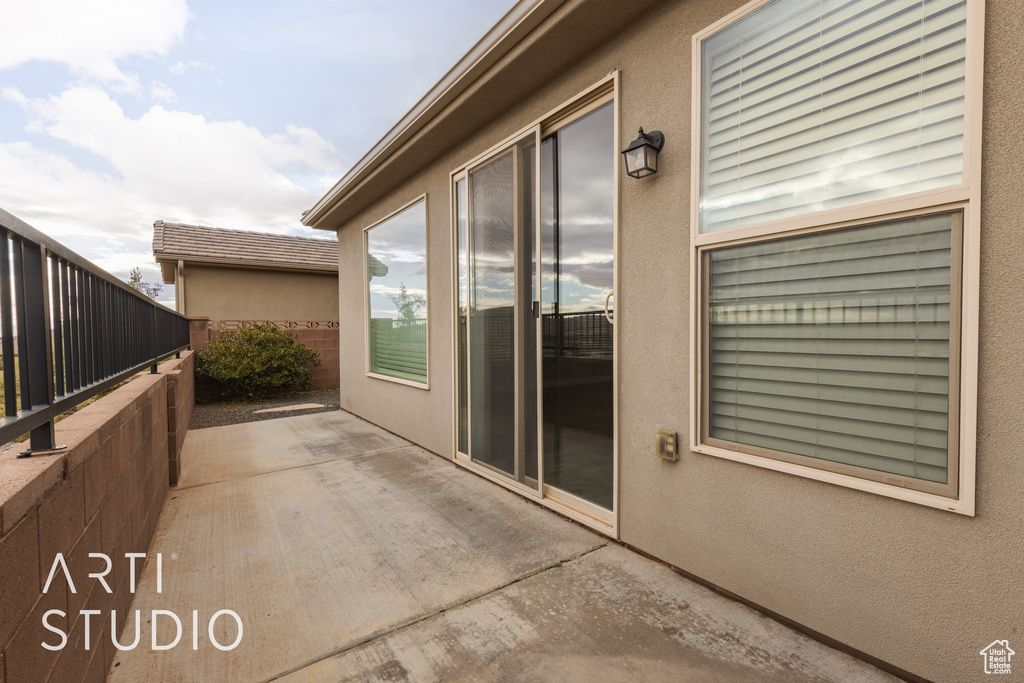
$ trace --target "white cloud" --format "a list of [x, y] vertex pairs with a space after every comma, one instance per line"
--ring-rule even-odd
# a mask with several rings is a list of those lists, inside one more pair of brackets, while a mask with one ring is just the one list
[[133, 91], [139, 88], [137, 76], [120, 70], [116, 61], [132, 55], [163, 55], [183, 37], [185, 28], [191, 17], [186, 0], [92, 0], [86, 3], [79, 0], [34, 0], [4, 3], [0, 25], [0, 69], [10, 68], [33, 61], [46, 61], [66, 64], [74, 73], [99, 79], [116, 91]]
[[[151, 285], [159, 285], [165, 290], [160, 296], [166, 296], [168, 290], [173, 291], [173, 286], [164, 284], [159, 264], [155, 263], [151, 250], [143, 251], [118, 251], [114, 249], [103, 249], [90, 255], [90, 261], [111, 274], [127, 282], [129, 278], [131, 270], [136, 267], [140, 269], [143, 281]], [[149, 243], [144, 245], [140, 242], [139, 247], [148, 247]]]
[[[391, 286], [380, 284], [374, 284], [370, 286], [370, 292], [390, 297], [391, 296], [399, 296], [402, 291], [400, 287]], [[425, 290], [416, 288], [407, 288], [406, 291], [407, 295], [419, 295], [425, 297], [427, 293]]]
[[305, 230], [299, 221], [302, 210], [311, 207], [319, 197], [315, 190], [302, 187], [291, 178], [341, 174], [335, 147], [310, 129], [288, 126], [283, 133], [265, 134], [239, 121], [211, 122], [202, 116], [154, 106], [137, 119], [129, 118], [118, 104], [99, 88], [77, 87], [46, 99], [32, 99], [13, 89], [2, 90], [3, 98], [26, 110], [29, 129], [105, 159], [114, 172], [104, 172], [82, 167], [90, 156], [70, 158], [24, 141], [0, 144], [0, 206], [88, 257], [102, 258], [107, 269], [116, 274], [127, 273], [143, 253], [151, 264], [152, 223], [158, 219], [241, 229], [288, 233]]
[[164, 83], [158, 81], [151, 83], [150, 90], [150, 95], [153, 100], [162, 101], [170, 103], [177, 101], [177, 94], [171, 87]]
[[185, 74], [187, 70], [207, 66], [200, 62], [195, 60], [193, 60], [187, 63], [180, 61], [169, 67], [169, 71], [173, 74], [179, 76]]
[[9, 87], [6, 87], [0, 90], [0, 94], [3, 98], [20, 106], [24, 107], [28, 105], [28, 99], [17, 89]]

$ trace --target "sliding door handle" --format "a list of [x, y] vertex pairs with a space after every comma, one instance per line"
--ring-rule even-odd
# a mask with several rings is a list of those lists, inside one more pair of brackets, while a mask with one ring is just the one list
[[609, 303], [610, 299], [614, 294], [614, 290], [611, 290], [606, 297], [604, 307], [604, 314], [606, 318], [610, 324], [614, 324], [615, 321], [609, 312]]

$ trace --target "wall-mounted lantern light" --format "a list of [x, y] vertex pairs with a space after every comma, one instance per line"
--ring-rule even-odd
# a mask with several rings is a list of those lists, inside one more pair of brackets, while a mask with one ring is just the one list
[[646, 134], [641, 126], [637, 140], [633, 140], [626, 149], [622, 151], [626, 166], [626, 171], [629, 176], [640, 178], [657, 173], [657, 166], [658, 154], [664, 145], [664, 135], [657, 130]]

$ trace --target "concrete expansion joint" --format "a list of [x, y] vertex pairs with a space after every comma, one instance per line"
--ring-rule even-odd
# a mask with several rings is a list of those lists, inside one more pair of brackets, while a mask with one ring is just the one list
[[[464, 604], [474, 601], [480, 597], [502, 590], [525, 580], [541, 574], [553, 569], [561, 567], [567, 564], [599, 550], [612, 544], [611, 540], [603, 543], [576, 555], [559, 561], [553, 564], [513, 580], [486, 593], [471, 598], [460, 604]], [[423, 617], [425, 619], [430, 617]]]
[[407, 445], [403, 445], [364, 453], [348, 454], [326, 459], [263, 471], [251, 474], [210, 481], [188, 486], [177, 486], [172, 490], [179, 491], [202, 488], [228, 482], [254, 478], [277, 473], [319, 466], [342, 460], [354, 460], [402, 449], [410, 447]]
[[576, 561], [603, 548], [613, 545], [613, 541], [607, 541], [580, 553], [563, 559], [514, 579], [506, 583], [489, 590], [483, 591], [464, 600], [422, 616], [407, 621], [390, 628], [382, 629], [364, 639], [336, 649], [266, 679], [260, 683], [270, 683], [324, 661], [373, 642], [384, 636], [390, 635], [421, 623], [438, 617], [446, 612], [465, 606], [478, 600], [506, 589], [525, 580]]

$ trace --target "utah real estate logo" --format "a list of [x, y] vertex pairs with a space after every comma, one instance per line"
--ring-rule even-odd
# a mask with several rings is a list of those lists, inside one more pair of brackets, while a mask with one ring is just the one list
[[985, 660], [984, 674], [1011, 674], [1011, 657], [1016, 653], [1009, 648], [1008, 640], [996, 640], [980, 651]]

